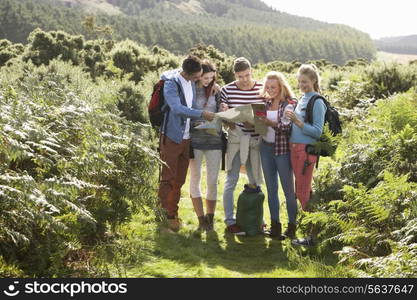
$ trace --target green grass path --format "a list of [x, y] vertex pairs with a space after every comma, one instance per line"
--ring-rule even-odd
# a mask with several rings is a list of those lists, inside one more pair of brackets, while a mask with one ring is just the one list
[[[215, 219], [215, 232], [201, 233], [196, 232], [198, 222], [194, 212], [189, 194], [188, 179], [182, 190], [179, 214], [183, 221], [183, 228], [177, 233], [159, 232], [152, 216], [136, 216], [129, 226], [134, 234], [134, 243], [142, 244], [141, 253], [132, 253], [131, 255], [141, 255], [141, 262], [125, 266], [125, 277], [214, 277], [218, 278], [233, 277], [347, 277], [347, 273], [342, 266], [336, 265], [335, 256], [324, 259], [311, 258], [306, 253], [305, 249], [292, 247], [288, 239], [282, 242], [259, 235], [254, 237], [236, 237], [224, 233], [225, 226], [223, 221], [224, 215], [221, 195], [226, 174], [222, 170], [219, 181], [217, 209]], [[281, 221], [286, 228], [286, 211], [284, 197], [280, 188], [281, 210], [280, 208]], [[246, 180], [246, 175], [241, 173], [240, 179], [235, 194], [235, 204]], [[269, 225], [269, 212], [266, 198], [264, 204], [264, 219]], [[266, 193], [265, 184], [261, 189]], [[205, 189], [203, 184], [203, 196]]]

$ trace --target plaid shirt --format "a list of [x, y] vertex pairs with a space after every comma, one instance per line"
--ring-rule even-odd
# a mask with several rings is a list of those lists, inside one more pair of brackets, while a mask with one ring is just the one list
[[[290, 102], [295, 106], [297, 102], [294, 98], [290, 100], [288, 100], [279, 106], [277, 113], [279, 114], [277, 119], [278, 125], [272, 128], [275, 130], [275, 134], [274, 153], [276, 155], [282, 155], [290, 152], [289, 141], [289, 137], [291, 132], [292, 122], [287, 125], [281, 124], [281, 118], [283, 117], [285, 108], [287, 103]], [[270, 100], [266, 102], [266, 109], [269, 110], [272, 104]]]

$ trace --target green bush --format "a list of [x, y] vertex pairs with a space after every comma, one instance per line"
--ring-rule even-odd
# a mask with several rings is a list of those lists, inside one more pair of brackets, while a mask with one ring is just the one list
[[270, 62], [265, 65], [267, 66], [265, 66], [267, 70], [272, 70], [280, 72], [289, 73], [296, 72], [299, 66], [295, 65], [294, 63], [281, 61], [273, 61], [275, 62]]
[[212, 45], [207, 46], [203, 44], [200, 44], [190, 49], [190, 54], [196, 55], [198, 57], [202, 59], [207, 59], [216, 65], [217, 69], [218, 76], [218, 80], [219, 84], [224, 84], [229, 83], [235, 80], [233, 68], [233, 64], [235, 57], [233, 56], [229, 56], [217, 49]]
[[325, 59], [321, 59], [319, 60], [309, 60], [305, 63], [309, 64], [313, 64], [317, 66], [319, 68], [323, 68], [332, 64], [329, 61]]
[[413, 242], [416, 238], [416, 227], [414, 221], [417, 215], [417, 177], [417, 157], [414, 152], [417, 147], [417, 117], [415, 108], [417, 95], [413, 90], [378, 102], [368, 113], [366, 120], [357, 120], [349, 124], [345, 131], [344, 139], [340, 141], [335, 163], [325, 160], [314, 180], [314, 192], [311, 204], [314, 212], [301, 214], [300, 225], [302, 231], [307, 234], [312, 231], [319, 232], [318, 238], [322, 241], [318, 250], [324, 254], [335, 250], [341, 262], [362, 270], [358, 275], [375, 276], [416, 277], [415, 259], [407, 263], [414, 253]]
[[55, 31], [45, 32], [38, 28], [31, 32], [28, 38], [29, 43], [29, 47], [24, 56], [24, 61], [31, 60], [35, 65], [48, 64], [51, 60], [59, 57], [64, 61], [70, 61], [77, 66], [81, 62], [80, 53], [84, 46], [84, 38], [81, 36], [73, 36], [61, 31]]
[[159, 159], [151, 147], [151, 133], [148, 126], [133, 123], [119, 116], [116, 106], [116, 98], [110, 101], [104, 97], [111, 97], [104, 88], [93, 83], [81, 69], [60, 61], [51, 61], [49, 66], [36, 67], [29, 64], [9, 67], [2, 76], [9, 72], [13, 74], [26, 74], [18, 80], [3, 77], [0, 84], [0, 138], [3, 142], [0, 148], [0, 225], [0, 252], [7, 263], [13, 263], [31, 276], [63, 276], [72, 272], [66, 260], [71, 252], [104, 239], [109, 231], [113, 231], [145, 206], [154, 206], [157, 177], [148, 175], [156, 173]]
[[0, 41], [0, 67], [4, 66], [8, 62], [13, 58], [14, 58], [22, 54], [24, 50], [24, 46], [21, 44], [13, 44], [9, 41], [5, 39], [1, 40]]
[[116, 44], [110, 54], [115, 66], [123, 70], [123, 75], [129, 74], [129, 79], [138, 83], [148, 73], [157, 71], [161, 69], [172, 69], [178, 67], [178, 59], [174, 56], [166, 51], [159, 51], [159, 48], [154, 48], [153, 51], [158, 53], [158, 55], [152, 54], [148, 49], [143, 46], [139, 45], [132, 41], [126, 40]]
[[108, 59], [108, 54], [111, 49], [113, 45], [112, 41], [104, 41], [97, 40], [93, 41], [86, 41], [82, 54], [85, 66], [86, 66], [85, 70], [90, 73], [93, 79], [99, 76], [104, 75], [106, 67], [106, 62]]
[[396, 93], [406, 92], [411, 88], [417, 86], [417, 67], [414, 65], [405, 66], [395, 63], [386, 64], [384, 63], [377, 63], [379, 64], [374, 64], [365, 69], [365, 79], [368, 83], [368, 87], [367, 89], [369, 94], [374, 96], [376, 99], [388, 97]]
[[369, 65], [369, 63], [366, 59], [362, 58], [360, 58], [358, 59], [352, 60], [348, 60], [345, 64], [346, 67], [350, 67], [365, 66]]

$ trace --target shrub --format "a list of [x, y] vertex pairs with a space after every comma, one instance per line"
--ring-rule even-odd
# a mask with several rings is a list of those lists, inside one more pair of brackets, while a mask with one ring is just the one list
[[[79, 68], [63, 62], [51, 61], [49, 66], [36, 67], [30, 64], [22, 66], [27, 72], [20, 80], [6, 79], [0, 83], [0, 138], [2, 142], [0, 149], [0, 241], [0, 252], [7, 264], [14, 264], [30, 276], [59, 276], [71, 274], [71, 267], [66, 262], [71, 253], [104, 239], [109, 231], [114, 231], [144, 206], [154, 206], [156, 177], [148, 174], [155, 174], [159, 159], [152, 149], [149, 128], [138, 123], [134, 124], [117, 115], [117, 110], [102, 99], [104, 93]], [[16, 75], [23, 73], [15, 66], [6, 70]]]
[[280, 72], [290, 73], [295, 72], [297, 68], [293, 63], [281, 61], [273, 61], [275, 62], [270, 62], [266, 64], [266, 69], [269, 70], [274, 70]]
[[386, 99], [378, 101], [375, 107], [370, 109], [365, 121], [356, 121], [349, 124], [339, 145], [336, 162], [324, 161], [314, 179], [314, 192], [311, 205], [313, 213], [301, 213], [300, 226], [301, 230], [308, 234], [312, 231], [319, 232], [320, 242], [319, 252], [327, 253], [331, 250], [338, 250], [339, 261], [361, 269], [362, 275], [375, 276], [415, 277], [417, 273], [415, 258], [407, 263], [415, 251], [413, 247], [416, 236], [415, 224], [417, 201], [416, 185], [417, 161], [415, 150], [417, 146], [416, 122], [416, 93], [412, 91]]
[[170, 69], [179, 67], [177, 58], [166, 51], [159, 51], [159, 48], [154, 48], [154, 54], [156, 51], [159, 55], [154, 55], [146, 48], [137, 44], [130, 40], [126, 40], [116, 44], [110, 54], [115, 66], [123, 70], [123, 75], [130, 74], [129, 79], [136, 82], [136, 83], [142, 80], [146, 73], [153, 72], [163, 69]]
[[55, 31], [45, 32], [38, 28], [29, 34], [28, 40], [30, 44], [26, 54], [24, 56], [24, 61], [31, 60], [35, 65], [39, 65], [43, 64], [48, 65], [51, 60], [59, 57], [64, 61], [70, 61], [77, 66], [81, 62], [80, 53], [84, 46], [84, 38], [81, 36], [73, 36], [61, 31]]
[[412, 87], [417, 86], [417, 69], [415, 65], [403, 66], [397, 63], [385, 64], [379, 63], [381, 64], [374, 64], [365, 69], [365, 79], [368, 83], [368, 87], [367, 89], [369, 94], [374, 96], [376, 99], [388, 97], [396, 93], [406, 92]]
[[99, 41], [90, 41], [86, 42], [82, 54], [83, 60], [86, 67], [85, 70], [90, 73], [90, 74], [93, 79], [104, 74], [106, 67], [106, 62], [108, 59], [107, 54], [109, 51], [108, 46], [108, 41]]
[[190, 53], [202, 59], [207, 59], [216, 65], [219, 77], [218, 78], [219, 84], [223, 85], [223, 84], [231, 82], [235, 80], [233, 68], [233, 64], [235, 57], [229, 56], [217, 49], [212, 45], [207, 46], [203, 44], [199, 44], [194, 47], [190, 49]]
[[5, 39], [1, 40], [0, 41], [0, 67], [4, 66], [9, 61], [13, 58], [14, 58], [22, 54], [24, 50], [24, 46], [21, 44], [13, 44], [9, 41]]

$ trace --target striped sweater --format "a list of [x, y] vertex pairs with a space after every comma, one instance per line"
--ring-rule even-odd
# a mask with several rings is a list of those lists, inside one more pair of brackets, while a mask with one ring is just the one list
[[[247, 90], [243, 90], [239, 89], [235, 82], [230, 83], [226, 85], [222, 88], [220, 98], [221, 102], [227, 104], [229, 108], [234, 108], [242, 105], [249, 104], [260, 103], [264, 103], [264, 99], [260, 96], [260, 92], [263, 86], [261, 82], [255, 81], [254, 85], [251, 89]], [[240, 127], [245, 134], [253, 136], [258, 136], [253, 129], [246, 129], [242, 123], [235, 124]]]

